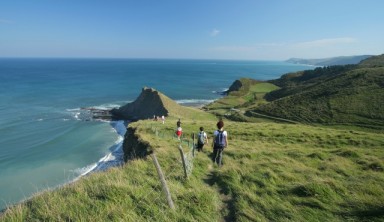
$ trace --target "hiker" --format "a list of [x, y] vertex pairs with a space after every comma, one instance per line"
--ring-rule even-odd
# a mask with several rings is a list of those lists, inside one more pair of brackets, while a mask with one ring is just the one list
[[220, 168], [222, 164], [222, 155], [224, 148], [226, 148], [228, 145], [228, 135], [227, 131], [224, 131], [223, 126], [224, 128], [224, 123], [221, 119], [217, 124], [218, 131], [217, 129], [214, 133], [214, 137], [212, 145], [213, 149], [213, 159], [212, 157], [213, 162], [217, 163]]
[[208, 144], [208, 140], [206, 132], [204, 132], [204, 128], [202, 127], [200, 127], [200, 131], [197, 136], [197, 145], [196, 147], [199, 152], [202, 151], [204, 144]]
[[177, 134], [178, 140], [180, 140], [182, 133], [181, 123], [180, 118], [177, 123], [176, 136]]
[[165, 116], [163, 114], [161, 118], [162, 120], [162, 124], [166, 123], [165, 122]]

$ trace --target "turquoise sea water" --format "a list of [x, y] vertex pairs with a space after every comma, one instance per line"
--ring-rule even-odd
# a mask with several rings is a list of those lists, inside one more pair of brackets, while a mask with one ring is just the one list
[[206, 60], [166, 60], [144, 59], [5, 59], [0, 59], [0, 209], [29, 197], [34, 193], [69, 182], [99, 166], [102, 161], [115, 159], [118, 163], [122, 157], [112, 151], [118, 151], [124, 132], [122, 122], [109, 122], [87, 121], [90, 117], [79, 108], [84, 107], [102, 107], [109, 108], [119, 106], [136, 99], [144, 86], [153, 87], [180, 103], [207, 103], [221, 96], [217, 93], [229, 87], [233, 81], [242, 77], [248, 77], [260, 80], [275, 79], [288, 72], [313, 68], [312, 67], [275, 61], [238, 61]]

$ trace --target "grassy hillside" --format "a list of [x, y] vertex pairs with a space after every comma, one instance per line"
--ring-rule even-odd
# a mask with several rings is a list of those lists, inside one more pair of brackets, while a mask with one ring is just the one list
[[242, 113], [251, 108], [256, 107], [262, 104], [266, 103], [265, 97], [266, 93], [270, 92], [279, 88], [275, 85], [267, 82], [258, 81], [251, 79], [246, 78], [242, 78], [234, 82], [230, 88], [228, 95], [212, 103], [205, 106], [204, 110], [209, 112], [220, 116], [224, 116], [241, 121], [248, 121], [246, 116], [243, 116]]
[[247, 113], [250, 117], [254, 112], [301, 122], [314, 123], [359, 125], [382, 128], [384, 124], [384, 56], [377, 56], [365, 60], [359, 65], [338, 66], [319, 68], [312, 70], [283, 75], [280, 79], [269, 81], [281, 87], [280, 89], [268, 93], [265, 98], [270, 102], [254, 108]]
[[384, 126], [384, 68], [377, 68], [373, 69], [365, 68], [363, 69], [357, 69], [340, 75], [335, 78], [331, 78], [316, 84], [300, 92], [287, 96], [255, 109], [258, 112], [266, 113], [270, 115], [303, 122], [330, 123], [345, 123], [361, 125], [371, 125]]
[[358, 65], [361, 67], [368, 67], [372, 68], [379, 67], [384, 67], [384, 53], [383, 55], [375, 56], [364, 60]]
[[[177, 149], [179, 141], [172, 137], [176, 119], [171, 117], [165, 124], [148, 120], [130, 124], [156, 154], [166, 178], [176, 209], [169, 209], [151, 157], [130, 161], [120, 168], [114, 168], [102, 173], [95, 173], [76, 182], [53, 191], [40, 194], [24, 203], [7, 210], [1, 217], [0, 221], [186, 221], [372, 221], [384, 221], [384, 134], [347, 130], [340, 130], [302, 125], [270, 123], [245, 123], [225, 121], [225, 127], [229, 134], [229, 147], [225, 150], [222, 169], [215, 167], [210, 160], [211, 149], [206, 145], [204, 152], [197, 154], [193, 161], [193, 169], [189, 180], [184, 179], [180, 155]], [[210, 137], [217, 121], [208, 116], [203, 120], [182, 119], [182, 125], [187, 140], [193, 132], [197, 133], [198, 127], [204, 126]], [[188, 151], [184, 142], [184, 150]], [[158, 137], [154, 132], [156, 128]]]

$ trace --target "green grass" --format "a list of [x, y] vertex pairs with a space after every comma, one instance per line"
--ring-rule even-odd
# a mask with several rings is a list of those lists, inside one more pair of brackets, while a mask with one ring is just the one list
[[310, 87], [294, 89], [292, 93], [270, 103], [255, 107], [254, 111], [265, 114], [301, 122], [312, 123], [342, 124], [361, 125], [381, 127], [384, 125], [383, 100], [384, 92], [382, 86], [384, 83], [384, 68], [359, 68], [339, 75], [318, 83]]
[[244, 85], [237, 91], [233, 91], [229, 93], [229, 95], [219, 99], [212, 103], [205, 106], [204, 109], [210, 113], [221, 116], [227, 116], [227, 118], [238, 121], [245, 121], [258, 122], [260, 119], [244, 116], [243, 114], [248, 110], [259, 106], [266, 103], [266, 101], [264, 98], [265, 94], [274, 90], [280, 88], [270, 83], [257, 81], [250, 79], [243, 78], [239, 80], [236, 80]]
[[383, 129], [384, 123], [383, 100], [384, 92], [383, 88], [384, 82], [384, 55], [379, 56], [374, 56], [364, 60], [359, 65], [352, 65], [321, 67], [315, 69], [286, 74], [279, 79], [268, 81], [281, 87], [280, 89], [269, 92], [265, 96], [269, 103], [260, 104], [247, 110], [257, 113], [296, 121], [307, 123], [334, 124], [343, 124], [356, 125], [374, 128], [379, 128]]
[[[380, 133], [310, 126], [297, 124], [261, 123], [245, 123], [225, 121], [225, 128], [229, 134], [229, 147], [224, 151], [223, 168], [217, 168], [210, 162], [211, 148], [206, 146], [204, 152], [198, 153], [194, 160], [193, 172], [188, 180], [184, 179], [179, 153], [177, 149], [179, 142], [172, 137], [177, 118], [170, 117], [164, 124], [153, 121], [141, 121], [131, 124], [140, 135], [140, 139], [147, 142], [157, 155], [176, 206], [176, 211], [169, 208], [154, 166], [150, 157], [130, 161], [120, 168], [114, 168], [102, 173], [96, 173], [85, 177], [74, 183], [52, 191], [42, 193], [24, 203], [8, 209], [0, 219], [2, 221], [186, 221], [374, 221], [384, 221], [384, 135]], [[203, 120], [181, 119], [185, 139], [191, 138], [192, 133], [197, 133], [200, 126], [204, 126], [211, 142], [216, 120], [208, 116]], [[153, 133], [153, 129], [158, 129], [159, 137]]]

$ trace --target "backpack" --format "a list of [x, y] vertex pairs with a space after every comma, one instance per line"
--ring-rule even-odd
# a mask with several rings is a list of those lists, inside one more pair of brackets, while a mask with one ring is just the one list
[[219, 149], [223, 149], [225, 146], [225, 137], [223, 133], [223, 131], [218, 130], [218, 133], [215, 139], [215, 143], [214, 147]]
[[198, 135], [198, 143], [201, 144], [205, 144], [205, 135], [204, 131], [201, 131]]

